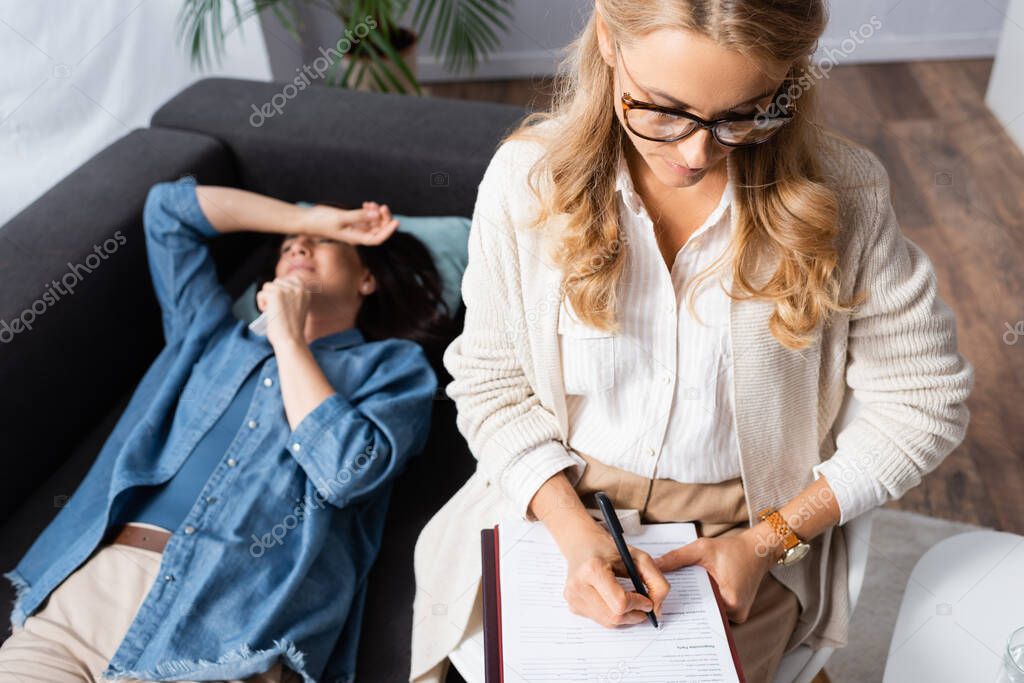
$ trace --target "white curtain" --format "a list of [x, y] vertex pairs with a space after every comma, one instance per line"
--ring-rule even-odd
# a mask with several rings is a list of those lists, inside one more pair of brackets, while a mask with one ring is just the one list
[[[98, 151], [134, 128], [146, 127], [153, 112], [170, 97], [194, 81], [211, 74], [268, 80], [271, 74], [266, 49], [258, 20], [252, 18], [226, 40], [226, 54], [220, 66], [206, 74], [191, 68], [186, 50], [177, 40], [176, 20], [181, 0], [0, 0], [0, 225]], [[225, 17], [225, 25], [232, 25], [230, 17]]]

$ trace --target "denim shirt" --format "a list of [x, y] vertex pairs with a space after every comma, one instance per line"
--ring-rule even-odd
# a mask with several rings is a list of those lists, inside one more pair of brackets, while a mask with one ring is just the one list
[[367, 575], [379, 548], [393, 479], [426, 442], [436, 379], [420, 346], [408, 340], [366, 341], [355, 327], [315, 340], [309, 347], [335, 391], [291, 430], [284, 411], [275, 356], [267, 339], [253, 335], [231, 312], [232, 300], [220, 284], [205, 240], [218, 234], [205, 218], [196, 199], [194, 180], [155, 185], [147, 199], [143, 217], [150, 271], [161, 309], [166, 345], [146, 373], [82, 484], [7, 577], [18, 589], [11, 622], [20, 627], [54, 589], [96, 550], [130, 487], [159, 484], [171, 478], [199, 440], [224, 411], [252, 369], [259, 380], [244, 423], [164, 549], [159, 574], [102, 676], [151, 680], [212, 680], [244, 678], [270, 669], [278, 658], [309, 682], [352, 681]]

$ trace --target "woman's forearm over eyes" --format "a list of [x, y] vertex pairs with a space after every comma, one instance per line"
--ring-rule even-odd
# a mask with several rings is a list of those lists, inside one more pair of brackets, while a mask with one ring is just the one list
[[203, 213], [218, 232], [225, 233], [244, 231], [284, 234], [295, 234], [303, 231], [303, 221], [306, 209], [290, 203], [248, 191], [227, 187], [201, 185], [196, 188], [196, 194]]

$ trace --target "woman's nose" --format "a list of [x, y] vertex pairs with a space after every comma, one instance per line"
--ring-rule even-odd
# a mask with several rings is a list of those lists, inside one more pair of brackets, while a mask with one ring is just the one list
[[291, 253], [295, 253], [303, 255], [308, 255], [311, 251], [308, 243], [305, 238], [297, 238], [289, 245], [288, 252]]
[[717, 143], [709, 129], [701, 128], [695, 132], [677, 143], [679, 156], [689, 168], [699, 169], [704, 168], [709, 164], [714, 151], [714, 147]]

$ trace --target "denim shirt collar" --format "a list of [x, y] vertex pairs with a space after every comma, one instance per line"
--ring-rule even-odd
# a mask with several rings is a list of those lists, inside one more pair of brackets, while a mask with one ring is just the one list
[[310, 343], [310, 348], [323, 348], [333, 350], [339, 350], [358, 345], [364, 343], [365, 339], [359, 328], [351, 327], [344, 330], [321, 337], [314, 340]]

